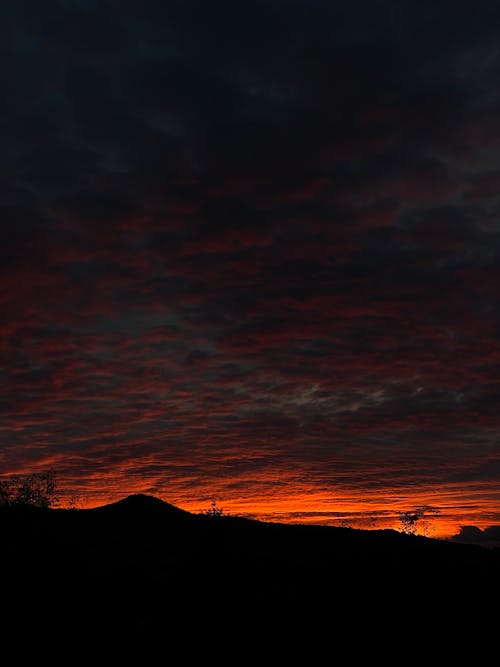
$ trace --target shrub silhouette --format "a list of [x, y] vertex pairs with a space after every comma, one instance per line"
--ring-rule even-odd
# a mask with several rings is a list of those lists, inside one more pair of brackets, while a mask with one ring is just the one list
[[[428, 506], [422, 506], [411, 510], [398, 513], [402, 528], [401, 527], [401, 532], [412, 535], [417, 533], [418, 524], [420, 520], [429, 514], [437, 515], [440, 511], [435, 508]], [[424, 530], [424, 535], [427, 535], [429, 528], [429, 523], [425, 521]]]
[[218, 506], [215, 500], [211, 502], [211, 507], [207, 510], [206, 511], [206, 515], [212, 517], [219, 517], [223, 515], [224, 511], [222, 507]]
[[59, 492], [55, 476], [53, 472], [44, 472], [20, 476], [16, 475], [4, 480], [0, 480], [0, 508], [19, 506], [29, 506], [43, 508], [47, 508], [55, 506], [58, 502], [59, 496]]

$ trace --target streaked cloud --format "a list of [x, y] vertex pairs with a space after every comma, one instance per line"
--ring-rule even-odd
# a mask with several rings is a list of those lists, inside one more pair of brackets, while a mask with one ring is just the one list
[[498, 146], [498, 8], [489, 2], [477, 2], [473, 12], [446, 0], [428, 8], [417, 2], [388, 3], [278, 2], [206, 2], [75, 3], [27, 1], [1, 10], [6, 59], [0, 167], [0, 411], [0, 475], [55, 467], [66, 484], [93, 505], [128, 492], [151, 491], [190, 510], [217, 497], [230, 511], [286, 520], [349, 521], [397, 527], [398, 511], [421, 504], [440, 507], [435, 531], [451, 535], [467, 524], [484, 531], [498, 523], [498, 372], [500, 368]]

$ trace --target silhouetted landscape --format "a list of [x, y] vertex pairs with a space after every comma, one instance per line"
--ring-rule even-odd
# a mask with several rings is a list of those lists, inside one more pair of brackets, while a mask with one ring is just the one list
[[[392, 0], [4, 0], [0, 5], [2, 114], [0, 120], [0, 631], [3, 663], [52, 667], [55, 648], [63, 650], [63, 667], [219, 665], [224, 653], [230, 667], [324, 667], [420, 663], [488, 665], [495, 660], [500, 554], [500, 1]], [[228, 513], [203, 511], [203, 502], [223, 498]]]
[[135, 642], [179, 641], [178, 630], [217, 635], [236, 625], [250, 637], [281, 624], [301, 631], [317, 622], [326, 623], [336, 636], [356, 626], [362, 633], [374, 625], [409, 624], [408, 632], [417, 616], [428, 629], [445, 622], [460, 621], [486, 613], [485, 602], [497, 599], [500, 564], [500, 550], [406, 534], [391, 530], [363, 530], [348, 528], [270, 523], [230, 516], [190, 513], [152, 496], [132, 495], [112, 504], [88, 510], [12, 507], [0, 512], [2, 540], [3, 606], [8, 618], [4, 628], [43, 629], [67, 637]]

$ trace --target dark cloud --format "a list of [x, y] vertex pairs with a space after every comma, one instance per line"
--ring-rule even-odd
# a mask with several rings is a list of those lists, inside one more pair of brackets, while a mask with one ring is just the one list
[[449, 534], [464, 522], [482, 529], [497, 523], [498, 436], [499, 293], [498, 111], [497, 6], [485, 1], [470, 7], [444, 0], [424, 8], [420, 2], [250, 2], [77, 2], [24, 0], [1, 9], [3, 112], [0, 124], [0, 272], [1, 474], [57, 466], [68, 485], [85, 490], [91, 504], [125, 491], [153, 490], [186, 507], [225, 495], [234, 512], [337, 522], [339, 513], [389, 526], [408, 505], [440, 505], [441, 534]]
[[468, 526], [461, 526], [459, 533], [451, 537], [455, 541], [494, 547], [500, 547], [500, 525], [491, 526], [481, 529], [473, 525]]

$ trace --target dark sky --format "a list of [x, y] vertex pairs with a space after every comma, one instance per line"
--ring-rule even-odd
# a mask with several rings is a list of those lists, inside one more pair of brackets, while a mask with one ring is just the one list
[[67, 494], [91, 506], [142, 490], [189, 510], [203, 510], [214, 498], [230, 513], [280, 521], [339, 522], [378, 527], [396, 525], [399, 511], [426, 504], [439, 510], [435, 534], [457, 533], [461, 526], [493, 527], [500, 523], [500, 4], [490, 0], [421, 2], [411, 0], [317, 1], [19, 0], [1, 5], [0, 298], [0, 474], [55, 470]]

